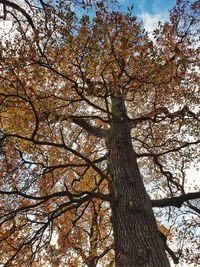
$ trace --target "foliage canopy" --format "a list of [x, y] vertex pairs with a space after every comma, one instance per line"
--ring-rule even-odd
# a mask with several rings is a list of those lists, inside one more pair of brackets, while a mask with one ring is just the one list
[[55, 4], [27, 1], [21, 6], [2, 0], [7, 17], [12, 17], [15, 34], [11, 37], [2, 38], [0, 50], [0, 168], [0, 264], [5, 266], [95, 266], [99, 263], [103, 266], [114, 266], [113, 234], [110, 204], [114, 200], [112, 177], [109, 167], [109, 145], [111, 141], [112, 123], [122, 112], [115, 100], [123, 100], [131, 130], [131, 138], [134, 151], [146, 189], [151, 198], [159, 230], [166, 235], [168, 244], [172, 248], [175, 243], [175, 254], [168, 251], [175, 261], [200, 264], [198, 248], [200, 211], [199, 207], [200, 189], [192, 183], [193, 177], [187, 178], [187, 169], [198, 165], [199, 147], [199, 91], [198, 40], [199, 2], [178, 1], [170, 13], [170, 21], [159, 24], [151, 39], [133, 15], [131, 9], [125, 13], [114, 11], [104, 2], [74, 2], [80, 15], [76, 15], [68, 1], [59, 1]]

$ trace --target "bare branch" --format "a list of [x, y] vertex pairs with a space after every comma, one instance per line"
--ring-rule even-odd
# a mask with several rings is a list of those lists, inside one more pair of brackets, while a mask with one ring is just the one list
[[200, 192], [192, 192], [194, 193], [190, 193], [178, 196], [178, 197], [167, 198], [156, 200], [151, 200], [152, 206], [153, 207], [164, 207], [173, 206], [179, 208], [181, 207], [183, 203], [189, 200], [199, 199], [200, 197]]
[[[95, 192], [83, 191], [81, 193], [77, 194], [73, 194], [68, 190], [63, 191], [54, 193], [49, 195], [41, 196], [34, 196], [21, 192], [17, 190], [13, 191], [4, 191], [0, 190], [0, 195], [8, 195], [8, 196], [12, 195], [16, 196], [20, 196], [24, 198], [33, 200], [40, 201], [41, 200], [42, 202], [36, 204], [38, 205], [42, 203], [44, 202], [42, 201], [47, 201], [50, 199], [58, 197], [67, 196], [71, 199], [76, 199], [77, 201], [80, 197], [82, 198], [88, 196], [92, 199], [93, 198], [98, 198], [107, 201], [109, 201], [109, 195], [106, 195], [99, 192]], [[29, 206], [28, 207], [29, 209]]]
[[137, 154], [137, 156], [138, 158], [143, 157], [155, 157], [162, 156], [169, 153], [176, 152], [182, 149], [192, 145], [196, 145], [200, 143], [200, 140], [196, 140], [198, 141], [191, 142], [187, 142], [182, 145], [178, 147], [167, 150], [166, 151], [155, 154], [151, 153], [145, 153]]

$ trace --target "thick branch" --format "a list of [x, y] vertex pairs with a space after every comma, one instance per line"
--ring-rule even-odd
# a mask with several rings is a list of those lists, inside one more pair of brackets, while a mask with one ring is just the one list
[[109, 195], [106, 195], [102, 193], [98, 192], [83, 191], [83, 192], [76, 194], [71, 193], [69, 190], [58, 192], [49, 195], [41, 196], [35, 196], [24, 193], [17, 190], [15, 191], [4, 191], [0, 190], [0, 195], [4, 195], [11, 196], [11, 195], [16, 196], [20, 196], [24, 198], [33, 200], [40, 201], [42, 200], [47, 201], [50, 199], [64, 196], [68, 196], [71, 199], [76, 199], [76, 201], [80, 198], [86, 197], [87, 196], [92, 199], [94, 198], [98, 198], [104, 200], [104, 201], [108, 201], [110, 200]]
[[160, 230], [159, 232], [160, 236], [164, 244], [164, 247], [165, 249], [169, 254], [173, 260], [175, 264], [178, 264], [179, 262], [179, 258], [175, 255], [174, 250], [173, 252], [167, 244], [167, 238]]
[[87, 121], [80, 118], [72, 118], [73, 122], [81, 127], [89, 134], [93, 135], [97, 137], [104, 138], [107, 136], [108, 131], [101, 129], [101, 128], [90, 125]]
[[200, 197], [200, 192], [192, 192], [194, 193], [190, 193], [182, 195], [177, 197], [167, 198], [156, 200], [151, 200], [152, 206], [153, 207], [162, 207], [173, 206], [179, 208], [181, 207], [183, 203], [190, 200], [199, 199]]

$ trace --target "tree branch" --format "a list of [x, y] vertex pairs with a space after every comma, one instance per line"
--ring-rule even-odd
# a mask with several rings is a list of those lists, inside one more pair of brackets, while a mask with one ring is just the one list
[[[13, 191], [4, 191], [0, 190], [0, 195], [4, 195], [11, 196], [11, 195], [16, 196], [20, 196], [24, 198], [39, 201], [48, 201], [49, 199], [61, 197], [66, 196], [70, 197], [68, 198], [70, 199], [75, 199], [77, 202], [79, 198], [83, 198], [88, 196], [89, 200], [91, 197], [91, 199], [96, 198], [101, 199], [105, 201], [109, 201], [110, 200], [110, 196], [99, 192], [87, 191], [82, 191], [81, 193], [75, 194], [71, 193], [66, 187], [66, 190], [64, 191], [54, 193], [49, 195], [41, 196], [35, 196], [27, 194], [17, 190]], [[42, 203], [44, 202], [40, 202], [39, 204]], [[38, 203], [36, 204], [37, 206], [38, 204]]]
[[199, 199], [200, 197], [200, 192], [192, 192], [194, 193], [190, 193], [178, 196], [179, 197], [165, 198], [157, 200], [151, 200], [152, 207], [164, 207], [173, 206], [179, 208], [181, 207], [183, 203], [189, 200]]
[[101, 128], [90, 125], [86, 120], [79, 118], [73, 118], [72, 116], [72, 121], [76, 124], [81, 127], [87, 132], [92, 135], [93, 135], [97, 137], [104, 138], [108, 135], [108, 131], [106, 130], [101, 129]]
[[98, 168], [94, 162], [87, 157], [82, 154], [78, 151], [69, 146], [65, 143], [64, 138], [62, 131], [61, 130], [62, 142], [63, 143], [57, 143], [46, 141], [41, 141], [33, 139], [29, 137], [22, 136], [17, 134], [2, 134], [4, 135], [0, 138], [0, 142], [2, 142], [7, 138], [15, 138], [28, 141], [36, 145], [49, 146], [66, 149], [68, 151], [80, 158], [82, 159], [92, 167], [96, 172], [100, 174], [100, 175], [103, 179], [108, 180], [108, 177]]
[[191, 142], [187, 142], [182, 145], [178, 147], [167, 150], [156, 154], [150, 153], [144, 153], [136, 154], [136, 155], [138, 158], [143, 157], [155, 157], [153, 158], [160, 156], [162, 156], [169, 153], [176, 152], [182, 149], [191, 145], [196, 145], [200, 143], [200, 140], [196, 140], [198, 141]]
[[176, 256], [174, 252], [174, 250], [173, 252], [167, 244], [167, 237], [160, 231], [159, 230], [159, 234], [163, 242], [165, 250], [167, 251], [173, 260], [174, 263], [177, 264], [179, 263], [179, 257]]
[[191, 111], [187, 105], [186, 104], [183, 108], [175, 112], [171, 112], [165, 107], [156, 108], [155, 110], [149, 113], [144, 116], [132, 119], [131, 120], [131, 124], [133, 129], [138, 124], [143, 122], [146, 121], [151, 121], [155, 123], [159, 123], [159, 122], [164, 120], [168, 118], [172, 120], [173, 119], [178, 118], [182, 118], [186, 115], [198, 121], [199, 121], [198, 115]]

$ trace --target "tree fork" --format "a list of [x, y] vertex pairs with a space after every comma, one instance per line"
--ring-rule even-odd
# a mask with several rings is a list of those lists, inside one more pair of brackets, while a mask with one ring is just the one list
[[112, 217], [112, 221], [114, 234], [115, 252], [115, 259], [117, 267], [169, 267], [170, 265], [165, 251], [164, 246], [159, 234], [153, 212], [150, 199], [146, 191], [137, 165], [136, 156], [131, 143], [130, 125], [130, 121], [127, 116], [125, 106], [123, 100], [119, 98], [112, 98], [112, 111], [115, 116], [111, 124], [110, 137], [108, 144], [109, 156], [109, 172], [112, 182], [112, 186], [110, 186], [110, 192], [113, 196], [113, 201], [111, 201]]

